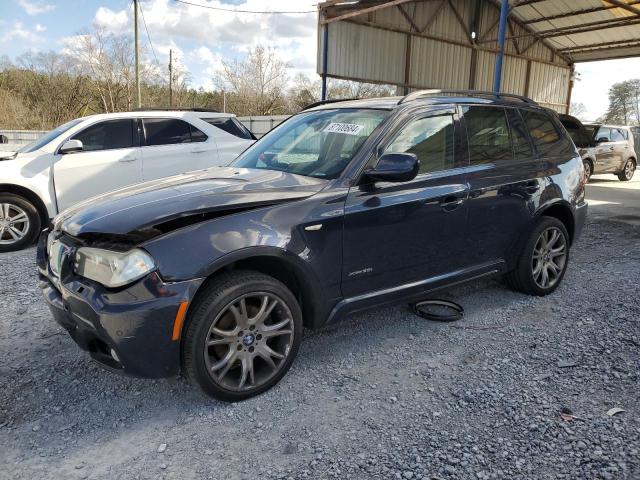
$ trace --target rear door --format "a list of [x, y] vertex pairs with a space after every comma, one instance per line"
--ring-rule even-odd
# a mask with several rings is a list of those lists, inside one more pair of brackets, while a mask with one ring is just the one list
[[91, 125], [71, 137], [83, 143], [83, 151], [75, 153], [57, 154], [54, 166], [54, 183], [59, 212], [85, 199], [142, 181], [142, 174], [138, 133], [135, 119], [126, 118], [101, 121]]
[[415, 152], [420, 161], [420, 172], [414, 180], [399, 183], [366, 181], [350, 189], [345, 206], [343, 265], [343, 295], [355, 296], [431, 278], [455, 271], [466, 265], [464, 244], [468, 190], [465, 177], [466, 153], [461, 146], [459, 119], [454, 108], [451, 107], [409, 116], [381, 145], [372, 163], [383, 153]]
[[612, 129], [608, 127], [600, 127], [596, 130], [595, 137], [597, 143], [596, 152], [597, 163], [599, 166], [595, 173], [608, 173], [615, 172], [619, 170], [618, 164], [620, 163], [619, 155], [616, 154], [614, 142], [612, 142]]
[[623, 169], [627, 159], [631, 154], [631, 150], [628, 139], [628, 133], [626, 130], [619, 128], [611, 127], [611, 146], [613, 147], [612, 166], [615, 172], [619, 172]]
[[463, 107], [464, 117], [469, 146], [470, 171], [468, 177], [470, 191], [467, 247], [476, 264], [489, 263], [506, 259], [514, 242], [530, 224], [531, 214], [530, 204], [539, 193], [544, 182], [541, 163], [536, 156], [523, 119], [517, 109], [494, 106], [471, 105]]
[[207, 168], [217, 164], [216, 160], [218, 155], [215, 140], [188, 122], [175, 118], [143, 118], [141, 128], [144, 134], [144, 147], [142, 153], [142, 174], [145, 181], [162, 178], [194, 170]]

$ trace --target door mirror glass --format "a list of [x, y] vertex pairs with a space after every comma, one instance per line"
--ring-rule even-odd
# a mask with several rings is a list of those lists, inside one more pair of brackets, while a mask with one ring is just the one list
[[366, 177], [375, 181], [398, 182], [404, 182], [409, 181], [415, 178], [419, 170], [419, 162], [417, 156], [412, 153], [387, 153], [382, 156], [374, 168], [366, 172]]
[[83, 145], [82, 141], [73, 139], [74, 140], [69, 140], [64, 143], [60, 148], [59, 152], [62, 154], [66, 154], [78, 152], [83, 151]]

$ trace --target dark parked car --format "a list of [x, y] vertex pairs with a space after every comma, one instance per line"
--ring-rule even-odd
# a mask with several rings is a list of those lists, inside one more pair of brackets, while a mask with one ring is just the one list
[[533, 295], [548, 295], [559, 286], [568, 264], [570, 247], [581, 232], [586, 212], [582, 161], [556, 114], [521, 96], [425, 91], [403, 97], [350, 101], [317, 106], [295, 115], [248, 148], [230, 167], [215, 167], [124, 189], [72, 208], [55, 218], [53, 230], [40, 237], [38, 263], [42, 290], [55, 318], [94, 359], [111, 369], [145, 377], [167, 377], [183, 372], [211, 396], [230, 401], [241, 400], [265, 391], [281, 379], [297, 354], [304, 328], [316, 328], [360, 310], [398, 302], [416, 301], [439, 289], [494, 274], [504, 274], [512, 288]]
[[585, 124], [585, 125], [596, 145], [595, 149], [596, 161], [592, 173], [599, 174], [604, 174], [608, 173], [617, 175], [620, 181], [628, 181], [632, 179], [637, 166], [638, 152], [640, 149], [640, 144], [636, 143], [639, 140], [634, 127], [623, 126], [605, 125], [597, 123]]
[[592, 137], [593, 131], [589, 132], [579, 119], [570, 115], [560, 114], [559, 117], [562, 123], [574, 142], [582, 158], [584, 167], [586, 180], [588, 181], [594, 171], [596, 163], [596, 142]]

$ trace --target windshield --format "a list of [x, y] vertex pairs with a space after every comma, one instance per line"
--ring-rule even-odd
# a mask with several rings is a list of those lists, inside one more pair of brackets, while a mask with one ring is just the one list
[[387, 111], [368, 109], [333, 109], [314, 111], [297, 115], [275, 129], [246, 150], [232, 165], [238, 167], [276, 170], [294, 174], [329, 179], [337, 178], [375, 129], [388, 115]]
[[82, 121], [84, 119], [80, 118], [68, 122], [55, 128], [36, 140], [24, 146], [17, 151], [20, 153], [28, 153], [32, 152], [41, 148], [50, 142], [54, 139]]

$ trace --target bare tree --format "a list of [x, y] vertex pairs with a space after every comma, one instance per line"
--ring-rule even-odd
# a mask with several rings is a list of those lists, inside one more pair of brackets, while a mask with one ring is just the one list
[[230, 110], [246, 115], [269, 115], [287, 112], [287, 105], [285, 99], [285, 88], [288, 82], [287, 68], [289, 64], [278, 58], [273, 49], [258, 46], [249, 52], [245, 60], [229, 62], [223, 61], [223, 68], [214, 80], [221, 90], [230, 90], [231, 94], [228, 98]]

